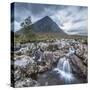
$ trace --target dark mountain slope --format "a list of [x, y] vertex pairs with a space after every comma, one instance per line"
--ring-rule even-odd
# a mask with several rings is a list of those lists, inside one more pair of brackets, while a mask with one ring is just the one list
[[56, 33], [57, 32], [63, 34], [67, 34], [63, 32], [59, 27], [50, 17], [47, 16], [43, 18], [32, 25], [33, 31], [36, 32], [55, 32]]

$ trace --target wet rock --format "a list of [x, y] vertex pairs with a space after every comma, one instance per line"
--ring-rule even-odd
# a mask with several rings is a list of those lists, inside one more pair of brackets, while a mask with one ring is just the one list
[[39, 48], [43, 50], [46, 50], [49, 45], [48, 43], [40, 42], [38, 45]]
[[31, 57], [24, 55], [20, 55], [22, 56], [18, 56], [14, 58], [14, 65], [17, 66], [24, 67], [28, 64], [30, 63], [30, 64], [34, 63], [34, 61]]
[[38, 72], [43, 72], [47, 71], [47, 68], [49, 67], [39, 65], [38, 68]]
[[38, 67], [36, 63], [32, 63], [34, 64], [28, 64], [23, 70], [22, 68], [22, 73], [25, 73], [27, 75], [25, 76], [30, 76], [31, 74], [39, 72], [38, 71]]
[[81, 58], [83, 62], [87, 67], [88, 59], [88, 49], [87, 45], [82, 45], [77, 49], [75, 54], [80, 58]]
[[16, 43], [18, 44], [14, 45], [14, 51], [16, 51], [20, 50], [21, 46], [20, 43]]
[[40, 57], [42, 58], [43, 54], [43, 51], [41, 49], [37, 49], [37, 51], [36, 49], [34, 53], [35, 59], [35, 61], [39, 61], [37, 60], [41, 58]]
[[65, 56], [65, 52], [62, 50], [55, 50], [57, 51], [53, 52], [53, 54], [56, 59], [56, 60], [60, 57], [61, 57]]
[[81, 78], [86, 77], [87, 79], [87, 68], [83, 63], [82, 59], [78, 58], [76, 55], [72, 55], [71, 57], [70, 55], [70, 58], [72, 70], [79, 78], [80, 75]]
[[48, 51], [54, 51], [59, 49], [57, 44], [50, 44], [47, 48]]
[[21, 71], [19, 67], [17, 67], [17, 70], [15, 67], [14, 76], [14, 81], [16, 81], [20, 79], [21, 77]]
[[35, 86], [39, 86], [39, 83], [37, 81], [33, 80], [30, 78], [25, 78], [23, 79], [22, 79], [18, 81], [15, 82], [15, 87], [18, 88], [24, 87]]

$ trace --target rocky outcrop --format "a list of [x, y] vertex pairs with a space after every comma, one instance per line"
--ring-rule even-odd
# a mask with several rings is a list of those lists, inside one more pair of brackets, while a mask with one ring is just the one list
[[73, 56], [70, 56], [70, 62], [73, 74], [77, 76], [79, 78], [84, 78], [82, 79], [86, 78], [87, 81], [87, 68], [83, 63], [82, 59], [81, 59], [75, 55], [71, 55]]
[[88, 49], [87, 45], [84, 44], [80, 46], [76, 51], [76, 55], [80, 58], [81, 58], [83, 63], [87, 66], [88, 62]]

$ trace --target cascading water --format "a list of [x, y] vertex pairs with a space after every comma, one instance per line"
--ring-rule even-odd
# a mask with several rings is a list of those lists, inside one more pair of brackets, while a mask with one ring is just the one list
[[71, 69], [70, 64], [68, 60], [68, 59], [64, 61], [63, 64], [63, 71], [65, 71], [67, 73], [71, 73]]
[[67, 55], [59, 59], [59, 61], [56, 68], [53, 70], [58, 72], [57, 73], [60, 75], [60, 79], [61, 77], [64, 81], [64, 83], [68, 84], [66, 83], [71, 83], [74, 78], [72, 74], [72, 72], [69, 60], [67, 57], [68, 56], [74, 53], [74, 50], [69, 49], [69, 52], [66, 54]]
[[72, 71], [70, 66], [69, 59], [68, 59], [65, 57], [64, 57], [60, 59], [58, 63], [56, 68], [53, 70], [58, 72], [57, 73], [60, 75], [60, 79], [61, 77], [64, 81], [64, 83], [70, 83], [73, 79]]

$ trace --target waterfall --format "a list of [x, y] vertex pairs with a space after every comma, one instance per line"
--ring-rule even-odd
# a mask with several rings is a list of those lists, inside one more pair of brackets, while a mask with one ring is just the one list
[[68, 56], [69, 56], [75, 53], [75, 50], [72, 46], [70, 49], [69, 47], [69, 52], [65, 55]]
[[71, 69], [70, 64], [68, 60], [65, 60], [63, 63], [63, 71], [69, 73], [70, 74], [71, 73]]
[[57, 65], [57, 67], [53, 70], [55, 71], [60, 75], [60, 79], [61, 77], [64, 81], [64, 83], [69, 83], [74, 79], [72, 73], [71, 67], [70, 66], [69, 59], [68, 59], [65, 57], [62, 58], [61, 57]]
[[69, 73], [71, 73], [71, 69], [69, 61], [70, 60], [65, 58], [67, 57], [62, 57], [64, 58], [60, 58], [59, 63], [58, 61], [57, 68], [58, 68], [63, 71]]

